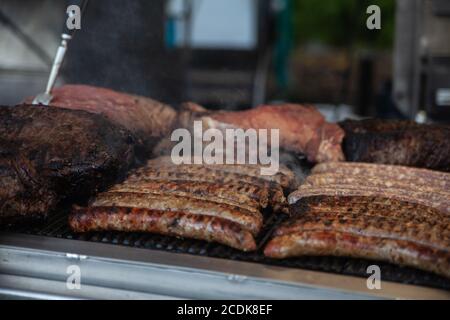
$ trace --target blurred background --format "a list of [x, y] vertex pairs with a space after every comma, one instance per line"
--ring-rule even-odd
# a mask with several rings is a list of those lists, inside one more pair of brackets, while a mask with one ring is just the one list
[[[353, 117], [409, 118], [418, 120], [450, 121], [450, 1], [446, 0], [154, 0], [90, 0], [82, 17], [81, 28], [70, 43], [59, 83], [80, 83], [100, 86], [151, 97], [175, 105], [190, 100], [214, 109], [245, 109], [264, 103], [288, 102], [317, 104], [331, 120]], [[43, 91], [66, 18], [66, 7], [75, 1], [48, 0], [1, 0], [0, 5], [0, 105], [18, 104], [23, 98]], [[369, 30], [366, 26], [368, 6], [374, 4], [381, 8], [381, 30]]]

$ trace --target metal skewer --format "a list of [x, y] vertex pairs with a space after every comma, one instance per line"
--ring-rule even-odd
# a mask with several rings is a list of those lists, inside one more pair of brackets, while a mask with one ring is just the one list
[[45, 92], [38, 94], [35, 98], [32, 103], [34, 105], [43, 105], [48, 106], [53, 98], [51, 92], [53, 88], [57, 78], [62, 63], [66, 54], [68, 41], [72, 39], [70, 35], [63, 33], [62, 36], [62, 40], [60, 46], [59, 46], [53, 63], [48, 81]]
[[[55, 57], [53, 63], [47, 84], [45, 92], [38, 94], [35, 98], [32, 103], [34, 105], [43, 105], [48, 106], [54, 97], [51, 94], [51, 93], [56, 81], [68, 47], [68, 43], [73, 37], [76, 29], [72, 30], [69, 30], [61, 35], [62, 40], [60, 46], [59, 46]], [[80, 6], [82, 14], [87, 6], [88, 0], [82, 0]]]

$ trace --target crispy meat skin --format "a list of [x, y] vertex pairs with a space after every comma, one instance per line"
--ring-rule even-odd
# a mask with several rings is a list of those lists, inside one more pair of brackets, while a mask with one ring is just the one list
[[417, 167], [450, 172], [450, 127], [435, 125], [428, 125], [418, 124], [409, 121], [381, 120], [370, 119], [361, 121], [345, 121], [339, 124], [345, 131], [345, 137], [343, 145], [345, 155], [348, 161], [400, 165]]
[[108, 186], [127, 170], [134, 157], [134, 143], [131, 134], [125, 130], [114, 125], [99, 116], [80, 111], [66, 110], [57, 108], [22, 105], [15, 107], [0, 107], [0, 223], [20, 222], [44, 217], [63, 200], [90, 196], [98, 190]]
[[265, 255], [272, 258], [281, 259], [290, 257], [309, 256], [342, 256], [386, 261], [401, 265], [409, 266], [428, 271], [450, 278], [450, 255], [448, 251], [443, 251], [408, 241], [372, 236], [364, 236], [357, 234], [318, 229], [276, 237], [269, 242], [264, 251]]
[[233, 222], [239, 225], [244, 229], [249, 230], [252, 234], [257, 235], [262, 227], [263, 218], [261, 213], [249, 211], [236, 207], [210, 201], [194, 199], [187, 197], [168, 195], [155, 195], [142, 193], [128, 192], [107, 192], [99, 195], [92, 204], [93, 207], [118, 207], [141, 208], [153, 210], [170, 211], [174, 211], [200, 215], [209, 215], [219, 217]]
[[69, 223], [72, 229], [77, 232], [81, 232], [111, 230], [133, 232], [149, 232], [172, 236], [193, 238], [208, 241], [221, 243], [243, 251], [252, 251], [256, 249], [256, 244], [251, 233], [247, 230], [243, 229], [237, 224], [227, 220], [213, 216], [203, 215], [187, 214], [183, 212], [167, 211], [162, 211], [139, 208], [126, 208], [116, 207], [112, 208], [92, 207], [90, 208], [76, 208], [69, 218]]
[[277, 106], [261, 106], [247, 111], [229, 112], [222, 111], [207, 115], [203, 118], [206, 125], [213, 128], [224, 129], [228, 127], [234, 127], [246, 129], [280, 129], [280, 146], [285, 149], [294, 152], [306, 154], [309, 160], [313, 162], [342, 161], [344, 157], [341, 147], [341, 143], [344, 136], [344, 132], [338, 125], [334, 124], [326, 123], [324, 118], [314, 107], [299, 105], [288, 104]]
[[[144, 144], [147, 148], [149, 152], [163, 136], [169, 134], [176, 120], [177, 114], [175, 110], [169, 106], [148, 98], [118, 92], [108, 89], [82, 85], [66, 85], [52, 90], [53, 99], [51, 103], [53, 106], [76, 110], [82, 110], [97, 114], [101, 114], [111, 121], [124, 127], [137, 136]], [[34, 98], [29, 98], [26, 102], [30, 103]]]

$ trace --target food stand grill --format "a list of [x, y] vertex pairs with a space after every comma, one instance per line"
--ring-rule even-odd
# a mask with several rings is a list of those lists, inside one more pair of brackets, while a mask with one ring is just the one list
[[[308, 257], [284, 260], [280, 261], [266, 258], [262, 253], [262, 248], [267, 241], [274, 227], [285, 219], [280, 216], [268, 215], [265, 229], [258, 241], [258, 250], [253, 253], [245, 253], [217, 244], [194, 240], [139, 233], [107, 232], [97, 232], [85, 234], [72, 233], [67, 223], [67, 213], [60, 213], [52, 216], [48, 222], [39, 226], [29, 227], [25, 226], [6, 229], [0, 235], [0, 254], [4, 262], [10, 245], [20, 245], [21, 240], [35, 242], [32, 246], [43, 243], [52, 244], [39, 248], [44, 250], [61, 242], [59, 255], [64, 254], [63, 261], [72, 258], [80, 259], [93, 256], [84, 250], [87, 244], [94, 249], [98, 245], [100, 250], [106, 252], [108, 257], [113, 257], [125, 249], [138, 248], [137, 258], [151, 258], [160, 253], [178, 262], [189, 261], [201, 263], [201, 268], [194, 267], [187, 273], [188, 277], [198, 273], [213, 271], [215, 266], [231, 267], [225, 271], [226, 278], [225, 282], [232, 282], [239, 278], [246, 279], [245, 268], [262, 271], [257, 278], [270, 287], [280, 281], [262, 270], [276, 270], [279, 276], [290, 275], [286, 285], [289, 290], [284, 287], [272, 292], [252, 292], [248, 298], [287, 298], [300, 298], [302, 293], [297, 292], [289, 296], [293, 286], [300, 286], [306, 297], [312, 297], [311, 292], [321, 292], [320, 297], [335, 297], [339, 298], [380, 296], [388, 298], [399, 297], [412, 298], [427, 297], [427, 294], [434, 293], [429, 297], [450, 298], [450, 281], [432, 274], [409, 268], [404, 268], [385, 263], [374, 262], [382, 269], [382, 290], [378, 292], [366, 290], [367, 268], [374, 261], [332, 257]], [[197, 288], [209, 283], [213, 286], [212, 291], [220, 289], [225, 284], [208, 282], [207, 278], [203, 284], [195, 283], [188, 298], [198, 297]], [[242, 292], [236, 291], [233, 296], [223, 295], [214, 296], [214, 292], [202, 292], [204, 298], [246, 298]], [[35, 249], [22, 245], [21, 249], [31, 262], [36, 258], [33, 253]], [[163, 282], [165, 277], [171, 277], [170, 269], [175, 265], [159, 266]], [[112, 282], [105, 286], [114, 288], [113, 293], [109, 293], [109, 298], [119, 294], [125, 288], [117, 288]], [[310, 272], [315, 275], [306, 277], [302, 283], [298, 283], [293, 274], [301, 275]], [[180, 289], [172, 288], [171, 297], [186, 297]], [[132, 266], [133, 261], [121, 261], [123, 272]], [[7, 274], [15, 271], [0, 265], [0, 274]], [[309, 288], [308, 281], [316, 278], [321, 280]], [[352, 289], [348, 293], [349, 287], [353, 282], [358, 284], [358, 290]], [[63, 290], [59, 295], [70, 294], [81, 294]], [[336, 286], [335, 277], [342, 278], [343, 282]], [[390, 290], [384, 286], [386, 282], [396, 290]], [[96, 271], [108, 274], [108, 268]], [[140, 290], [137, 297], [147, 297]], [[398, 288], [402, 288], [402, 294], [394, 293]], [[52, 252], [53, 259], [58, 256], [58, 252]], [[149, 283], [147, 289], [155, 294]], [[67, 277], [62, 271], [58, 276]], [[50, 278], [58, 275], [46, 275]], [[130, 273], [127, 277], [134, 278]], [[21, 259], [15, 259], [16, 264]]]

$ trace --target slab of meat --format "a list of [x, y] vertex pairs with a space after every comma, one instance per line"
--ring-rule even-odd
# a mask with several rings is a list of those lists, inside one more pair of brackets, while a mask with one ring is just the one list
[[290, 151], [305, 154], [309, 161], [316, 163], [331, 161], [341, 161], [345, 159], [341, 147], [341, 143], [344, 137], [344, 131], [337, 125], [326, 122], [324, 117], [314, 107], [299, 105], [288, 104], [277, 106], [261, 106], [247, 111], [229, 112], [224, 111], [213, 113], [203, 117], [204, 122], [208, 127], [222, 129], [230, 128], [255, 129], [280, 129], [280, 147]]
[[[261, 175], [261, 165], [241, 164], [229, 164], [207, 165], [204, 164], [195, 166], [199, 167], [200, 166], [211, 170], [220, 171], [227, 173], [232, 173], [252, 177], [279, 184], [284, 188], [289, 189], [295, 187], [296, 183], [294, 173], [289, 169], [286, 166], [280, 165], [277, 173], [271, 176], [267, 175]], [[148, 161], [147, 166], [154, 168], [173, 168], [176, 170], [181, 171], [185, 168], [193, 166], [189, 164], [174, 164], [170, 156], [163, 156], [152, 160]], [[191, 159], [193, 164], [194, 162], [195, 157]]]
[[[256, 187], [264, 193], [268, 192], [269, 196], [269, 205], [276, 211], [288, 213], [287, 201], [282, 188], [279, 184], [250, 176], [226, 172], [219, 170], [215, 170], [199, 165], [188, 165], [186, 166], [178, 166], [175, 168], [153, 168], [148, 166], [141, 168], [130, 174], [128, 181], [132, 182], [139, 181], [165, 180], [172, 181], [185, 181], [208, 182], [218, 183], [223, 185], [240, 183], [244, 188], [249, 188]], [[260, 202], [262, 206], [264, 202]]]
[[277, 202], [277, 206], [286, 203], [281, 186], [276, 183], [233, 172], [227, 172], [195, 165], [187, 166], [158, 166], [158, 160], [148, 162], [147, 166], [132, 171], [125, 181], [112, 187], [92, 200], [88, 208], [77, 208], [68, 220], [74, 232], [82, 232], [103, 230], [132, 231], [143, 231], [218, 242], [247, 252], [256, 248], [254, 237], [258, 235], [263, 225], [263, 216], [260, 210], [272, 204], [273, 187], [278, 186], [283, 202]]
[[429, 184], [435, 187], [439, 187], [445, 189], [450, 189], [450, 174], [431, 170], [408, 167], [392, 165], [386, 165], [363, 163], [338, 162], [318, 164], [317, 166], [313, 167], [312, 174], [333, 173], [351, 176], [355, 176], [376, 177], [383, 178], [387, 180], [397, 180], [407, 182], [412, 182], [422, 184]]
[[435, 186], [431, 183], [414, 181], [412, 178], [402, 180], [392, 179], [386, 179], [383, 177], [369, 176], [347, 175], [332, 173], [325, 173], [323, 174], [316, 174], [309, 176], [306, 180], [306, 184], [313, 186], [330, 186], [337, 185], [353, 187], [357, 187], [361, 185], [387, 189], [392, 188], [413, 191], [411, 192], [419, 191], [423, 193], [428, 193], [439, 194], [441, 197], [450, 199], [450, 189], [443, 188], [439, 186]]
[[[53, 98], [51, 105], [64, 108], [76, 110], [82, 110], [97, 114], [101, 114], [113, 122], [122, 126], [130, 131], [141, 140], [146, 147], [147, 151], [151, 151], [154, 146], [164, 136], [170, 133], [177, 117], [176, 111], [171, 107], [149, 98], [122, 93], [108, 89], [82, 85], [65, 85], [52, 91]], [[27, 102], [31, 102], [34, 98], [28, 98]]]
[[246, 210], [241, 208], [206, 200], [202, 200], [186, 197], [170, 195], [158, 195], [146, 193], [126, 192], [116, 192], [110, 191], [98, 195], [95, 200], [91, 205], [93, 207], [119, 207], [142, 208], [153, 210], [168, 211], [174, 211], [200, 215], [209, 215], [219, 217], [233, 222], [240, 225], [244, 229], [249, 230], [252, 234], [257, 235], [262, 225], [262, 214], [258, 212]]
[[225, 219], [209, 215], [201, 215], [187, 214], [183, 212], [150, 210], [141, 208], [122, 208], [118, 207], [112, 208], [92, 207], [90, 208], [75, 209], [70, 218], [69, 223], [72, 229], [78, 232], [113, 230], [131, 232], [146, 232], [155, 233], [172, 236], [186, 237], [214, 242], [218, 242], [243, 251], [251, 251], [256, 249], [255, 240], [250, 232], [242, 228], [237, 224]]
[[22, 105], [15, 107], [0, 107], [0, 224], [27, 221], [33, 218], [43, 218], [63, 200], [74, 200], [88, 196], [110, 185], [127, 170], [134, 158], [134, 144], [132, 135], [124, 129], [114, 125], [102, 117], [85, 112], [46, 107]]
[[393, 199], [376, 197], [356, 196], [340, 196], [336, 197], [330, 196], [317, 196], [308, 198], [303, 201], [299, 201], [291, 207], [293, 213], [300, 215], [309, 210], [316, 212], [334, 212], [337, 214], [343, 213], [354, 218], [364, 215], [368, 215], [372, 214], [378, 216], [383, 216], [383, 214], [394, 219], [413, 220], [419, 222], [429, 222], [433, 224], [441, 223], [449, 218], [447, 214], [433, 208], [418, 204], [410, 203]]
[[450, 254], [446, 251], [442, 251], [418, 244], [413, 243], [406, 240], [400, 240], [371, 236], [363, 236], [350, 233], [320, 230], [314, 230], [277, 237], [270, 242], [265, 249], [265, 255], [272, 258], [276, 258], [280, 259], [289, 257], [308, 256], [342, 256], [387, 261], [396, 264], [409, 266], [428, 271], [450, 278]]
[[346, 121], [339, 124], [345, 131], [345, 137], [343, 145], [345, 156], [348, 161], [410, 166], [450, 172], [450, 127], [435, 125], [425, 125], [407, 121], [369, 120], [362, 121]]
[[386, 188], [378, 187], [335, 184], [336, 185], [316, 186], [303, 185], [296, 191], [289, 196], [289, 203], [293, 204], [302, 199], [315, 196], [357, 196], [380, 197], [419, 204], [435, 208], [447, 214], [450, 214], [450, 200], [448, 196], [437, 194], [430, 194], [426, 192], [405, 190], [401, 188]]
[[313, 173], [300, 188], [289, 196], [289, 203], [293, 204], [302, 199], [314, 196], [359, 196], [380, 197], [420, 204], [438, 209], [446, 214], [450, 214], [450, 191], [447, 181], [449, 174], [429, 170], [395, 166], [353, 163], [329, 163], [319, 165], [313, 169]]
[[247, 210], [254, 211], [258, 211], [266, 207], [268, 203], [268, 190], [260, 190], [257, 186], [234, 184], [220, 184], [208, 182], [188, 181], [150, 180], [145, 181], [127, 181], [110, 189], [113, 192], [137, 192], [155, 194], [170, 194], [178, 196], [188, 196], [192, 198], [203, 200], [213, 199], [216, 202], [230, 205], [240, 207]]
[[274, 236], [265, 249], [265, 255], [278, 259], [308, 255], [319, 256], [323, 255], [344, 256], [380, 260], [402, 265], [410, 266], [450, 277], [450, 216], [432, 208], [400, 201], [374, 197], [331, 197], [322, 196], [304, 199], [293, 206], [296, 216], [275, 231]]

